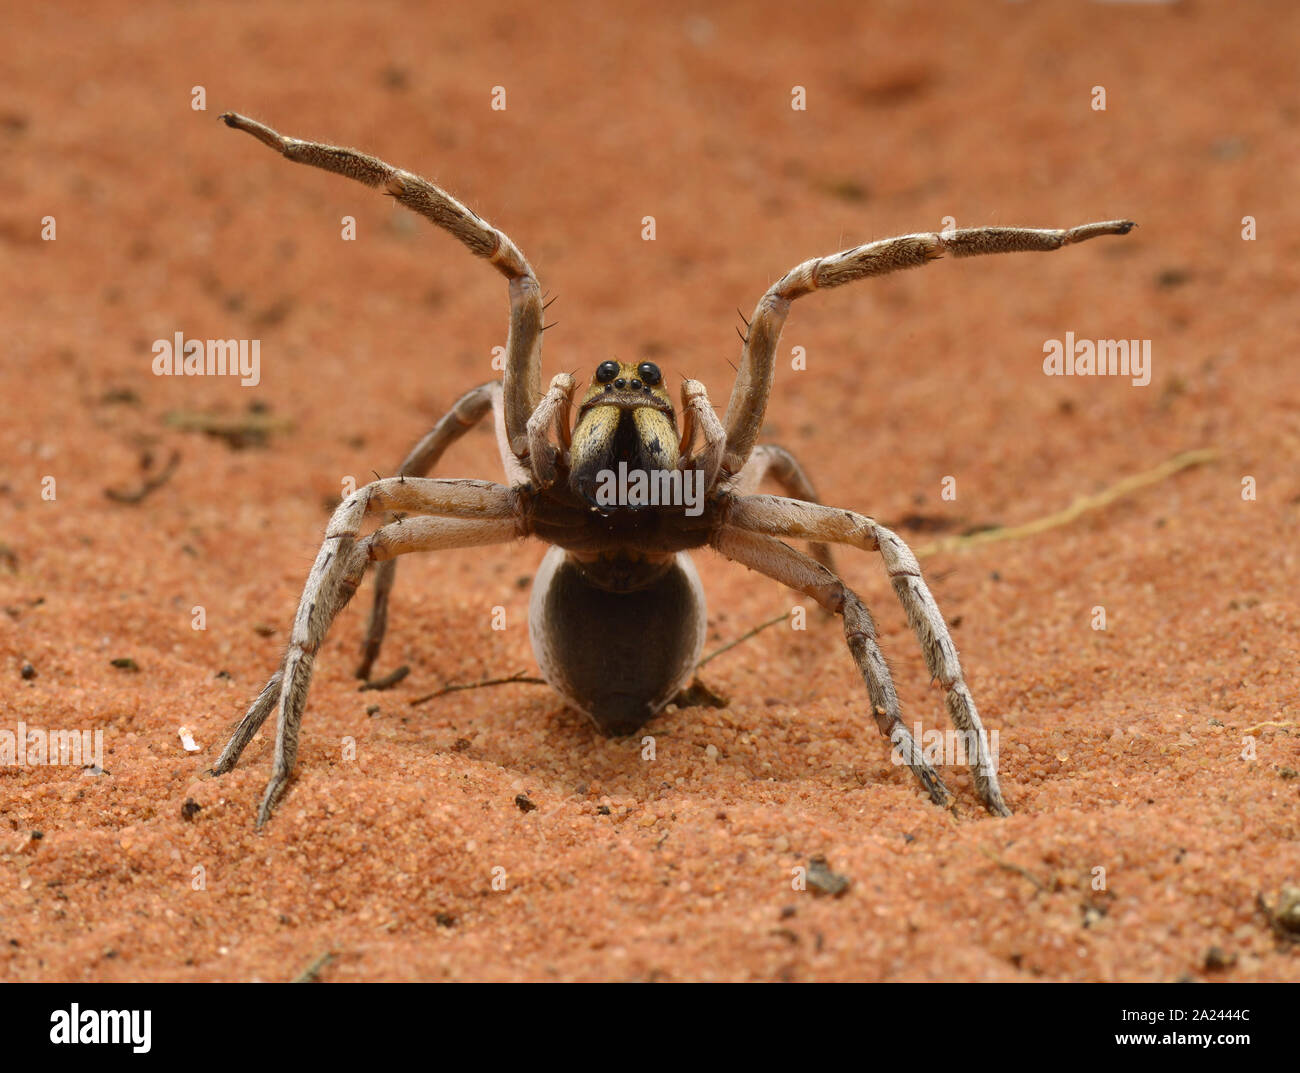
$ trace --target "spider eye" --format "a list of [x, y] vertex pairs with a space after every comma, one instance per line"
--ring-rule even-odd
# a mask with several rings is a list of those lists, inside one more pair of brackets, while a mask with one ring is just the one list
[[645, 362], [640, 364], [637, 371], [644, 383], [650, 386], [656, 386], [662, 381], [662, 375], [660, 369], [653, 363]]
[[618, 375], [620, 368], [619, 363], [612, 361], [605, 361], [600, 364], [597, 369], [595, 378], [598, 383], [607, 383], [611, 381]]

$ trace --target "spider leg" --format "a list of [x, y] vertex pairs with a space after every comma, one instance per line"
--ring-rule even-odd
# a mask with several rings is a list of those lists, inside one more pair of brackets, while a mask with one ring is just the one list
[[[746, 495], [756, 492], [764, 479], [770, 477], [781, 487], [786, 496], [813, 503], [821, 502], [808, 476], [794, 455], [783, 447], [759, 444], [754, 448], [748, 460], [727, 490], [737, 495]], [[809, 545], [811, 556], [834, 573], [836, 568], [831, 550], [826, 543], [815, 542]]]
[[[725, 431], [708, 397], [706, 387], [699, 381], [685, 378], [681, 387], [683, 422], [678, 468], [682, 470], [698, 469], [703, 472], [703, 483], [706, 490], [712, 491], [717, 482], [725, 441]], [[701, 433], [702, 444], [698, 452], [694, 448], [694, 441], [697, 430]]]
[[571, 374], [561, 373], [553, 377], [550, 387], [528, 420], [527, 429], [529, 451], [528, 460], [539, 489], [549, 488], [556, 479], [556, 462], [561, 452], [547, 439], [552, 425], [557, 431], [557, 440], [562, 443], [569, 428], [572, 400], [577, 383]]
[[[284, 661], [236, 728], [211, 773], [220, 775], [234, 768], [242, 751], [272, 709], [272, 697], [278, 697], [278, 723], [273, 772], [259, 811], [258, 826], [265, 824], [284, 790], [295, 763], [300, 725], [315, 656], [332, 622], [354, 594], [369, 562], [386, 560], [408, 552], [466, 547], [505, 542], [521, 535], [514, 492], [492, 482], [392, 478], [370, 484], [346, 499], [335, 512], [301, 597]], [[358, 540], [359, 530], [366, 514], [384, 510], [401, 510], [422, 516], [394, 521]]]
[[529, 263], [507, 235], [486, 222], [432, 182], [355, 150], [286, 137], [256, 121], [231, 112], [219, 117], [231, 128], [245, 131], [290, 160], [340, 174], [383, 191], [454, 236], [475, 255], [486, 258], [508, 279], [511, 313], [503, 384], [506, 431], [512, 452], [521, 459], [527, 447], [527, 421], [541, 397], [540, 362], [543, 316], [539, 284]]
[[[397, 470], [399, 477], [424, 477], [437, 463], [449, 446], [464, 435], [486, 415], [488, 408], [492, 410], [500, 454], [508, 483], [513, 486], [529, 479], [529, 472], [515, 457], [507, 445], [504, 422], [502, 385], [499, 381], [491, 381], [475, 388], [461, 397], [426, 436], [413, 448]], [[386, 631], [390, 595], [395, 579], [396, 559], [380, 561], [374, 572], [374, 597], [361, 650], [361, 661], [355, 673], [356, 678], [368, 680], [374, 663], [379, 654]]]
[[952, 795], [923, 755], [901, 717], [900, 705], [887, 666], [877, 641], [874, 623], [862, 599], [828, 568], [774, 538], [727, 525], [720, 528], [709, 543], [720, 553], [817, 600], [827, 611], [842, 616], [846, 642], [866, 685], [877, 725], [923, 786], [934, 803], [946, 808]]
[[741, 361], [724, 420], [727, 431], [727, 445], [722, 467], [727, 475], [739, 473], [754, 447], [761, 428], [772, 385], [776, 350], [791, 301], [814, 290], [835, 287], [857, 280], [924, 265], [948, 252], [957, 257], [1028, 251], [1049, 251], [1104, 235], [1125, 235], [1135, 226], [1132, 221], [1120, 220], [1087, 224], [1067, 230], [989, 227], [914, 234], [874, 242], [797, 265], [762, 296], [745, 334]]
[[953, 723], [965, 738], [976, 790], [989, 812], [998, 815], [1010, 815], [1004, 802], [985, 731], [970, 692], [964, 680], [958, 654], [942, 615], [923, 578], [915, 556], [899, 536], [868, 517], [848, 511], [782, 497], [757, 495], [734, 498], [725, 524], [750, 533], [783, 538], [799, 538], [848, 544], [866, 551], [878, 551], [883, 558], [892, 585], [921, 648], [931, 677], [945, 690], [946, 705]]
[[219, 758], [207, 774], [215, 776], [224, 774], [233, 769], [244, 749], [260, 728], [271, 711], [278, 702], [284, 675], [283, 664], [272, 676], [232, 733]]

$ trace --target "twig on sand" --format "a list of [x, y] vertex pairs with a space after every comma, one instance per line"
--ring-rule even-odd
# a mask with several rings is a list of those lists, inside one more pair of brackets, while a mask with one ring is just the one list
[[386, 676], [364, 682], [357, 691], [380, 691], [389, 689], [398, 684], [409, 675], [411, 668], [407, 665], [402, 665]]
[[696, 668], [697, 672], [710, 661], [734, 647], [748, 640], [760, 632], [789, 618], [791, 613], [789, 611], [760, 624], [734, 640], [725, 644], [700, 660]]
[[334, 960], [336, 955], [331, 951], [324, 951], [292, 982], [297, 983], [310, 983], [319, 981], [319, 973], [328, 963]]
[[1257, 731], [1270, 727], [1277, 728], [1291, 728], [1300, 725], [1292, 721], [1266, 721], [1244, 729], [1241, 733], [1252, 735]]
[[169, 426], [186, 431], [196, 431], [225, 440], [232, 449], [265, 446], [271, 434], [290, 431], [293, 427], [292, 422], [285, 418], [269, 415], [261, 411], [251, 411], [245, 414], [233, 415], [206, 412], [174, 411], [166, 414], [164, 420]]
[[1026, 868], [1004, 860], [987, 848], [977, 847], [981, 853], [987, 857], [999, 867], [1007, 871], [1017, 874], [1026, 879], [1040, 892], [1046, 889], [1045, 884]]
[[1183, 452], [1150, 469], [1123, 479], [1098, 493], [1079, 497], [1065, 509], [1021, 525], [989, 529], [966, 535], [946, 537], [912, 549], [919, 559], [947, 551], [969, 549], [986, 544], [1021, 539], [1072, 523], [1084, 514], [1101, 509], [1137, 490], [1160, 482], [1185, 469], [1215, 461], [1221, 454], [1216, 448], [1204, 448]]
[[522, 670], [513, 675], [506, 677], [485, 679], [469, 683], [449, 684], [434, 692], [411, 700], [409, 704], [413, 706], [418, 705], [441, 696], [455, 692], [505, 684], [537, 684], [544, 685], [548, 684], [544, 679], [526, 675]]
[[150, 477], [145, 478], [140, 488], [136, 491], [126, 492], [112, 488], [105, 488], [104, 493], [109, 499], [119, 503], [131, 505], [141, 502], [151, 493], [165, 484], [175, 472], [181, 457], [178, 451], [173, 450], [166, 464], [158, 473]]

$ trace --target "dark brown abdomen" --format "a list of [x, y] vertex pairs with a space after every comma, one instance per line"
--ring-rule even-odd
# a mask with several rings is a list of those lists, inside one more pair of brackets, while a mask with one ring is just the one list
[[622, 563], [609, 569], [587, 568], [553, 546], [544, 559], [535, 580], [530, 603], [530, 639], [544, 678], [574, 707], [588, 715], [604, 734], [615, 736], [634, 733], [665, 706], [690, 680], [702, 649], [706, 627], [705, 599], [696, 571], [687, 553], [678, 553], [665, 565]]

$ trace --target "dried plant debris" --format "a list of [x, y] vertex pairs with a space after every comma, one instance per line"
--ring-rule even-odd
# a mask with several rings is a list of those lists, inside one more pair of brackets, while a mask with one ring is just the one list
[[334, 960], [336, 955], [331, 951], [326, 951], [320, 955], [297, 977], [292, 982], [297, 983], [305, 983], [318, 982], [321, 970], [327, 965]]
[[1257, 896], [1257, 903], [1278, 938], [1291, 943], [1300, 943], [1300, 887], [1284, 884], [1274, 904], [1270, 907], [1262, 892]]
[[413, 706], [419, 705], [433, 699], [455, 692], [508, 684], [523, 684], [546, 685], [546, 680], [533, 676], [527, 676], [523, 670], [506, 677], [484, 679], [475, 682], [456, 684], [449, 684], [432, 693], [412, 699], [409, 703]]
[[1095, 494], [1078, 496], [1067, 508], [1021, 525], [978, 530], [967, 535], [944, 537], [930, 543], [913, 548], [913, 553], [921, 559], [944, 552], [967, 549], [991, 543], [1024, 539], [1058, 527], [1069, 525], [1083, 515], [1102, 509], [1139, 490], [1165, 480], [1186, 469], [1210, 463], [1220, 458], [1220, 452], [1212, 447], [1183, 452], [1150, 469], [1124, 478]]
[[370, 691], [380, 691], [390, 689], [406, 678], [410, 672], [410, 665], [401, 665], [389, 674], [380, 678], [371, 680], [364, 683], [357, 689], [361, 692]]
[[103, 489], [105, 496], [115, 502], [130, 505], [138, 504], [154, 491], [166, 484], [178, 467], [181, 457], [179, 451], [172, 451], [166, 464], [158, 471], [151, 474], [147, 473], [152, 467], [152, 456], [147, 453], [142, 456], [141, 468], [147, 472], [139, 488], [128, 491], [112, 488]]
[[1234, 954], [1228, 955], [1219, 946], [1211, 946], [1206, 952], [1203, 959], [1203, 966], [1206, 971], [1216, 972], [1223, 971], [1232, 967], [1236, 964], [1238, 957]]
[[825, 856], [820, 854], [809, 858], [806, 870], [806, 881], [808, 889], [817, 894], [840, 897], [848, 891], [851, 885], [848, 877], [832, 871]]
[[196, 431], [223, 440], [234, 450], [266, 446], [271, 435], [291, 430], [293, 425], [290, 419], [272, 416], [262, 407], [251, 408], [242, 416], [212, 412], [184, 411], [172, 411], [166, 414], [164, 420], [171, 427], [186, 431]]
[[726, 709], [729, 705], [728, 699], [715, 691], [696, 676], [689, 685], [674, 697], [672, 703], [680, 708], [703, 707], [707, 708]]

